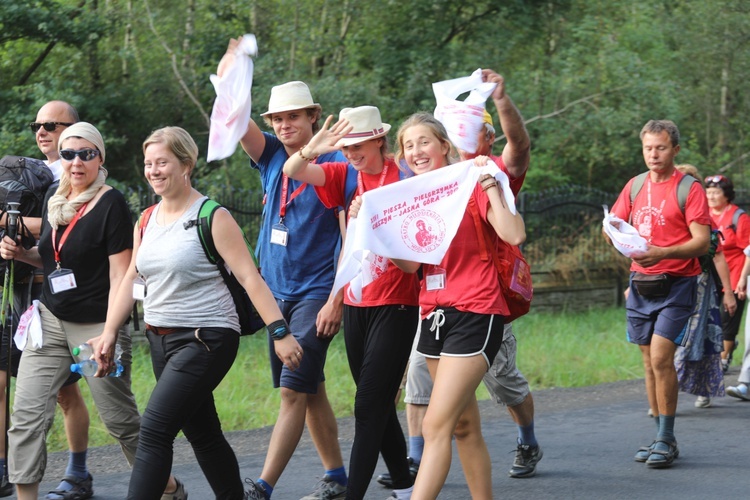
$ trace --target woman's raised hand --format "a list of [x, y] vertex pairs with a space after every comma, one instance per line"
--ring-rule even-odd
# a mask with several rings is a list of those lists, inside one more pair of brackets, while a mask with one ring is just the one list
[[331, 126], [330, 125], [333, 119], [333, 115], [329, 115], [321, 128], [313, 137], [304, 149], [304, 156], [308, 158], [313, 158], [342, 148], [341, 141], [353, 128], [347, 119], [341, 119]]

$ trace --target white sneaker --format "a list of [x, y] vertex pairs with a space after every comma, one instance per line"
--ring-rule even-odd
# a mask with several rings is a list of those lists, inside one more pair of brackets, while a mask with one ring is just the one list
[[711, 399], [708, 397], [700, 396], [699, 395], [694, 404], [695, 408], [707, 408], [711, 406]]
[[726, 389], [726, 393], [731, 396], [736, 398], [745, 400], [750, 402], [750, 391], [748, 391], [748, 386], [744, 383], [740, 383], [737, 387], [731, 386]]

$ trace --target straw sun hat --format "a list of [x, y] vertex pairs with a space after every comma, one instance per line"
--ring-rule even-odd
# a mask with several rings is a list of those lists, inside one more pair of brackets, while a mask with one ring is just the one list
[[377, 107], [371, 106], [362, 106], [354, 108], [345, 108], [340, 111], [339, 119], [347, 119], [352, 127], [352, 131], [345, 136], [341, 142], [342, 146], [348, 146], [366, 141], [372, 139], [385, 136], [392, 127], [388, 124], [382, 122], [380, 113]]
[[322, 109], [318, 103], [313, 102], [312, 96], [308, 86], [304, 82], [298, 81], [294, 81], [275, 86], [272, 88], [267, 112], [260, 115], [267, 116], [272, 114], [307, 108], [315, 108]]

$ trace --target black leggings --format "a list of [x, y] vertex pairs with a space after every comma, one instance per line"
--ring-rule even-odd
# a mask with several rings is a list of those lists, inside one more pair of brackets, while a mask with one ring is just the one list
[[197, 460], [217, 499], [243, 499], [244, 493], [236, 455], [224, 437], [216, 410], [212, 393], [232, 366], [239, 346], [238, 333], [225, 328], [185, 329], [162, 336], [147, 331], [154, 372], [157, 382], [142, 418], [138, 445], [129, 486], [128, 499], [137, 500], [160, 499], [167, 483], [173, 461], [173, 441], [181, 429], [193, 448]]
[[741, 323], [746, 300], [747, 299], [739, 299], [736, 294], [734, 294], [737, 304], [737, 308], [734, 315], [730, 316], [723, 306], [720, 309], [722, 324], [723, 339], [725, 342], [734, 341], [738, 335]]
[[392, 305], [372, 307], [356, 307], [345, 305], [344, 310], [344, 326], [347, 355], [351, 371], [357, 387], [355, 399], [355, 432], [350, 460], [347, 499], [363, 499], [376, 467], [379, 452], [382, 454], [396, 489], [408, 488], [413, 484], [406, 459], [406, 444], [396, 411], [395, 400], [409, 357], [419, 318], [417, 306], [406, 306]]

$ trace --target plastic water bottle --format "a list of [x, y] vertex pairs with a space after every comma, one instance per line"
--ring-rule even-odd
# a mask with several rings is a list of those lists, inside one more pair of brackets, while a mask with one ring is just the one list
[[82, 344], [73, 348], [72, 353], [74, 356], [78, 356], [82, 360], [89, 360], [93, 354], [93, 350], [92, 346], [87, 343]]
[[[92, 346], [87, 343], [84, 343], [72, 349], [72, 354], [82, 360], [87, 360], [91, 359], [93, 354], [93, 350]], [[115, 348], [114, 361], [120, 361], [122, 357], [123, 351], [121, 345], [116, 343]]]
[[[86, 359], [78, 363], [71, 364], [70, 368], [71, 372], [78, 373], [87, 377], [91, 377], [95, 375], [98, 369], [98, 365], [96, 361], [91, 359]], [[119, 377], [123, 374], [124, 367], [118, 358], [115, 362], [115, 370], [107, 375], [111, 377]]]

